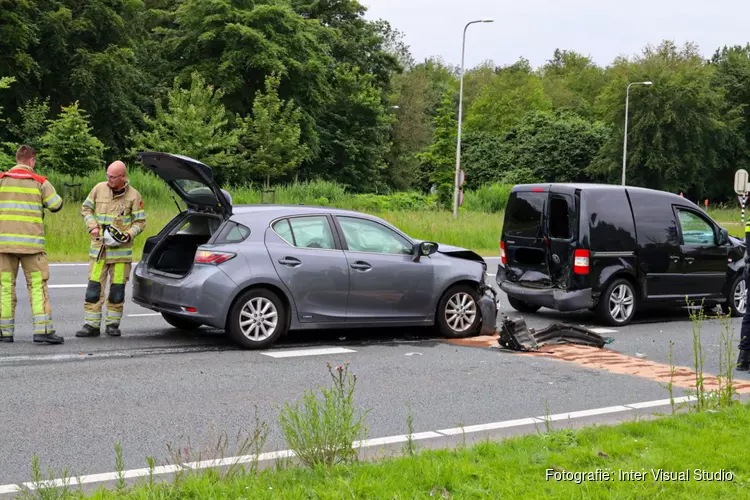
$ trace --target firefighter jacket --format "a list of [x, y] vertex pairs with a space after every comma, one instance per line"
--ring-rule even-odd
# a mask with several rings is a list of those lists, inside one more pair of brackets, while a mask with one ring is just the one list
[[52, 212], [57, 212], [63, 207], [63, 201], [52, 185], [45, 177], [35, 174], [30, 167], [23, 165], [17, 165], [7, 172], [0, 174], [0, 253], [25, 254], [33, 254], [45, 252], [45, 232], [43, 220], [43, 209], [46, 208]]
[[[107, 263], [122, 262], [132, 262], [132, 249], [134, 240], [146, 227], [146, 215], [143, 201], [139, 192], [127, 183], [124, 188], [115, 193], [106, 182], [101, 182], [94, 187], [82, 205], [81, 212], [89, 233], [99, 226], [99, 238], [92, 235], [89, 253], [90, 258], [103, 260]], [[110, 225], [131, 236], [129, 241], [118, 246], [102, 248], [104, 243], [103, 234], [104, 228]]]

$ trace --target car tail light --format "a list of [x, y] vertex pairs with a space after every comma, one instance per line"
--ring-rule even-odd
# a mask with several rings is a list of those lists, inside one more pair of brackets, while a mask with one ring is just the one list
[[580, 249], [576, 249], [574, 253], [574, 264], [573, 269], [574, 273], [579, 274], [588, 274], [590, 269], [590, 254], [589, 250]]
[[505, 246], [505, 242], [501, 240], [500, 244], [501, 256], [501, 261], [503, 265], [507, 264], [507, 259]]
[[227, 261], [235, 257], [237, 254], [226, 252], [217, 252], [201, 250], [201, 251], [196, 252], [194, 262], [198, 264], [212, 264], [216, 265]]

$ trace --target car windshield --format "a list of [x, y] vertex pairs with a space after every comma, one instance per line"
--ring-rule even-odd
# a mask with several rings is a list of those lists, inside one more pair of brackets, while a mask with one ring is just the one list
[[547, 193], [521, 192], [516, 192], [511, 194], [508, 202], [503, 231], [506, 235], [521, 237], [538, 237], [545, 201], [547, 197]]

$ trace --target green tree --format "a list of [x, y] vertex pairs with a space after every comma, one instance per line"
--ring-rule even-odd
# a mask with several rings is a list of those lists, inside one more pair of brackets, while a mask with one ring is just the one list
[[728, 166], [722, 154], [727, 144], [736, 141], [737, 131], [742, 123], [742, 110], [737, 107], [727, 106], [726, 91], [714, 83], [714, 68], [705, 62], [694, 45], [688, 43], [679, 49], [673, 42], [666, 41], [656, 47], [649, 46], [635, 60], [619, 59], [610, 70], [611, 81], [600, 98], [598, 105], [605, 122], [616, 125], [613, 134], [590, 169], [591, 174], [599, 179], [614, 182], [621, 176], [622, 163], [625, 93], [628, 82], [649, 80], [654, 83], [652, 87], [637, 86], [631, 87], [630, 97], [626, 180], [628, 184], [687, 194], [693, 197], [703, 197], [709, 188], [719, 182], [731, 183], [731, 173], [726, 173]]
[[553, 110], [564, 109], [571, 110], [586, 118], [593, 118], [595, 101], [607, 83], [607, 75], [605, 70], [596, 65], [591, 59], [573, 51], [556, 49], [552, 59], [541, 68], [542, 81], [546, 95], [551, 100]]
[[80, 177], [102, 169], [105, 163], [103, 156], [105, 149], [104, 144], [92, 134], [92, 129], [89, 125], [89, 118], [85, 111], [79, 107], [78, 101], [63, 109], [59, 116], [53, 120], [48, 120], [49, 127], [41, 139], [40, 164], [57, 173]]
[[8, 127], [20, 143], [27, 144], [37, 148], [39, 147], [39, 142], [47, 127], [47, 122], [50, 110], [49, 101], [49, 97], [42, 101], [37, 98], [28, 101], [18, 110], [20, 117], [20, 124], [15, 124]]
[[[4, 170], [10, 168], [14, 165], [14, 161], [13, 157], [6, 153], [3, 148], [4, 144], [0, 145], [0, 169]], [[9, 88], [15, 81], [15, 77], [0, 77], [0, 90], [4, 90]], [[6, 122], [3, 116], [3, 108], [4, 107], [0, 106], [0, 125]]]
[[214, 170], [217, 179], [221, 184], [228, 179], [238, 177], [232, 169], [236, 159], [236, 149], [238, 145], [238, 131], [228, 128], [233, 117], [222, 104], [223, 92], [205, 84], [205, 80], [197, 72], [191, 75], [189, 88], [182, 88], [180, 78], [176, 78], [172, 88], [168, 94], [166, 108], [160, 102], [156, 102], [156, 112], [154, 117], [144, 116], [145, 130], [135, 132], [132, 138], [133, 146], [131, 150], [132, 154], [142, 151], [160, 151], [180, 153], [205, 163]]
[[530, 111], [550, 111], [552, 106], [550, 100], [545, 96], [543, 86], [539, 77], [532, 72], [527, 61], [521, 60], [513, 65], [499, 69], [487, 85], [480, 88], [476, 97], [466, 113], [466, 131], [481, 131], [496, 135], [502, 135], [516, 125], [524, 115]]
[[280, 100], [278, 93], [281, 78], [277, 75], [271, 75], [266, 78], [265, 93], [258, 92], [254, 101], [252, 117], [247, 117], [244, 121], [244, 137], [240, 140], [247, 145], [247, 154], [250, 172], [262, 175], [266, 180], [266, 188], [269, 188], [271, 179], [280, 177], [296, 169], [309, 154], [307, 147], [301, 143], [301, 111], [290, 101]]
[[416, 155], [422, 164], [422, 173], [421, 180], [424, 188], [425, 181], [437, 186], [438, 194], [438, 203], [444, 207], [452, 206], [455, 172], [455, 165], [457, 141], [457, 106], [455, 102], [455, 93], [450, 89], [445, 94], [434, 120], [434, 129], [433, 142], [427, 147], [425, 151]]

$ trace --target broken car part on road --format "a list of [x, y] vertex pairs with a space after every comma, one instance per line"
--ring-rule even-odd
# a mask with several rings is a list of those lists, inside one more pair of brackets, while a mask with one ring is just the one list
[[502, 321], [498, 343], [504, 348], [516, 351], [535, 351], [544, 345], [577, 344], [601, 348], [606, 344], [611, 343], [614, 339], [610, 337], [605, 338], [589, 329], [562, 323], [554, 323], [538, 331], [532, 328], [528, 328], [525, 321], [522, 317], [511, 318], [505, 315]]

